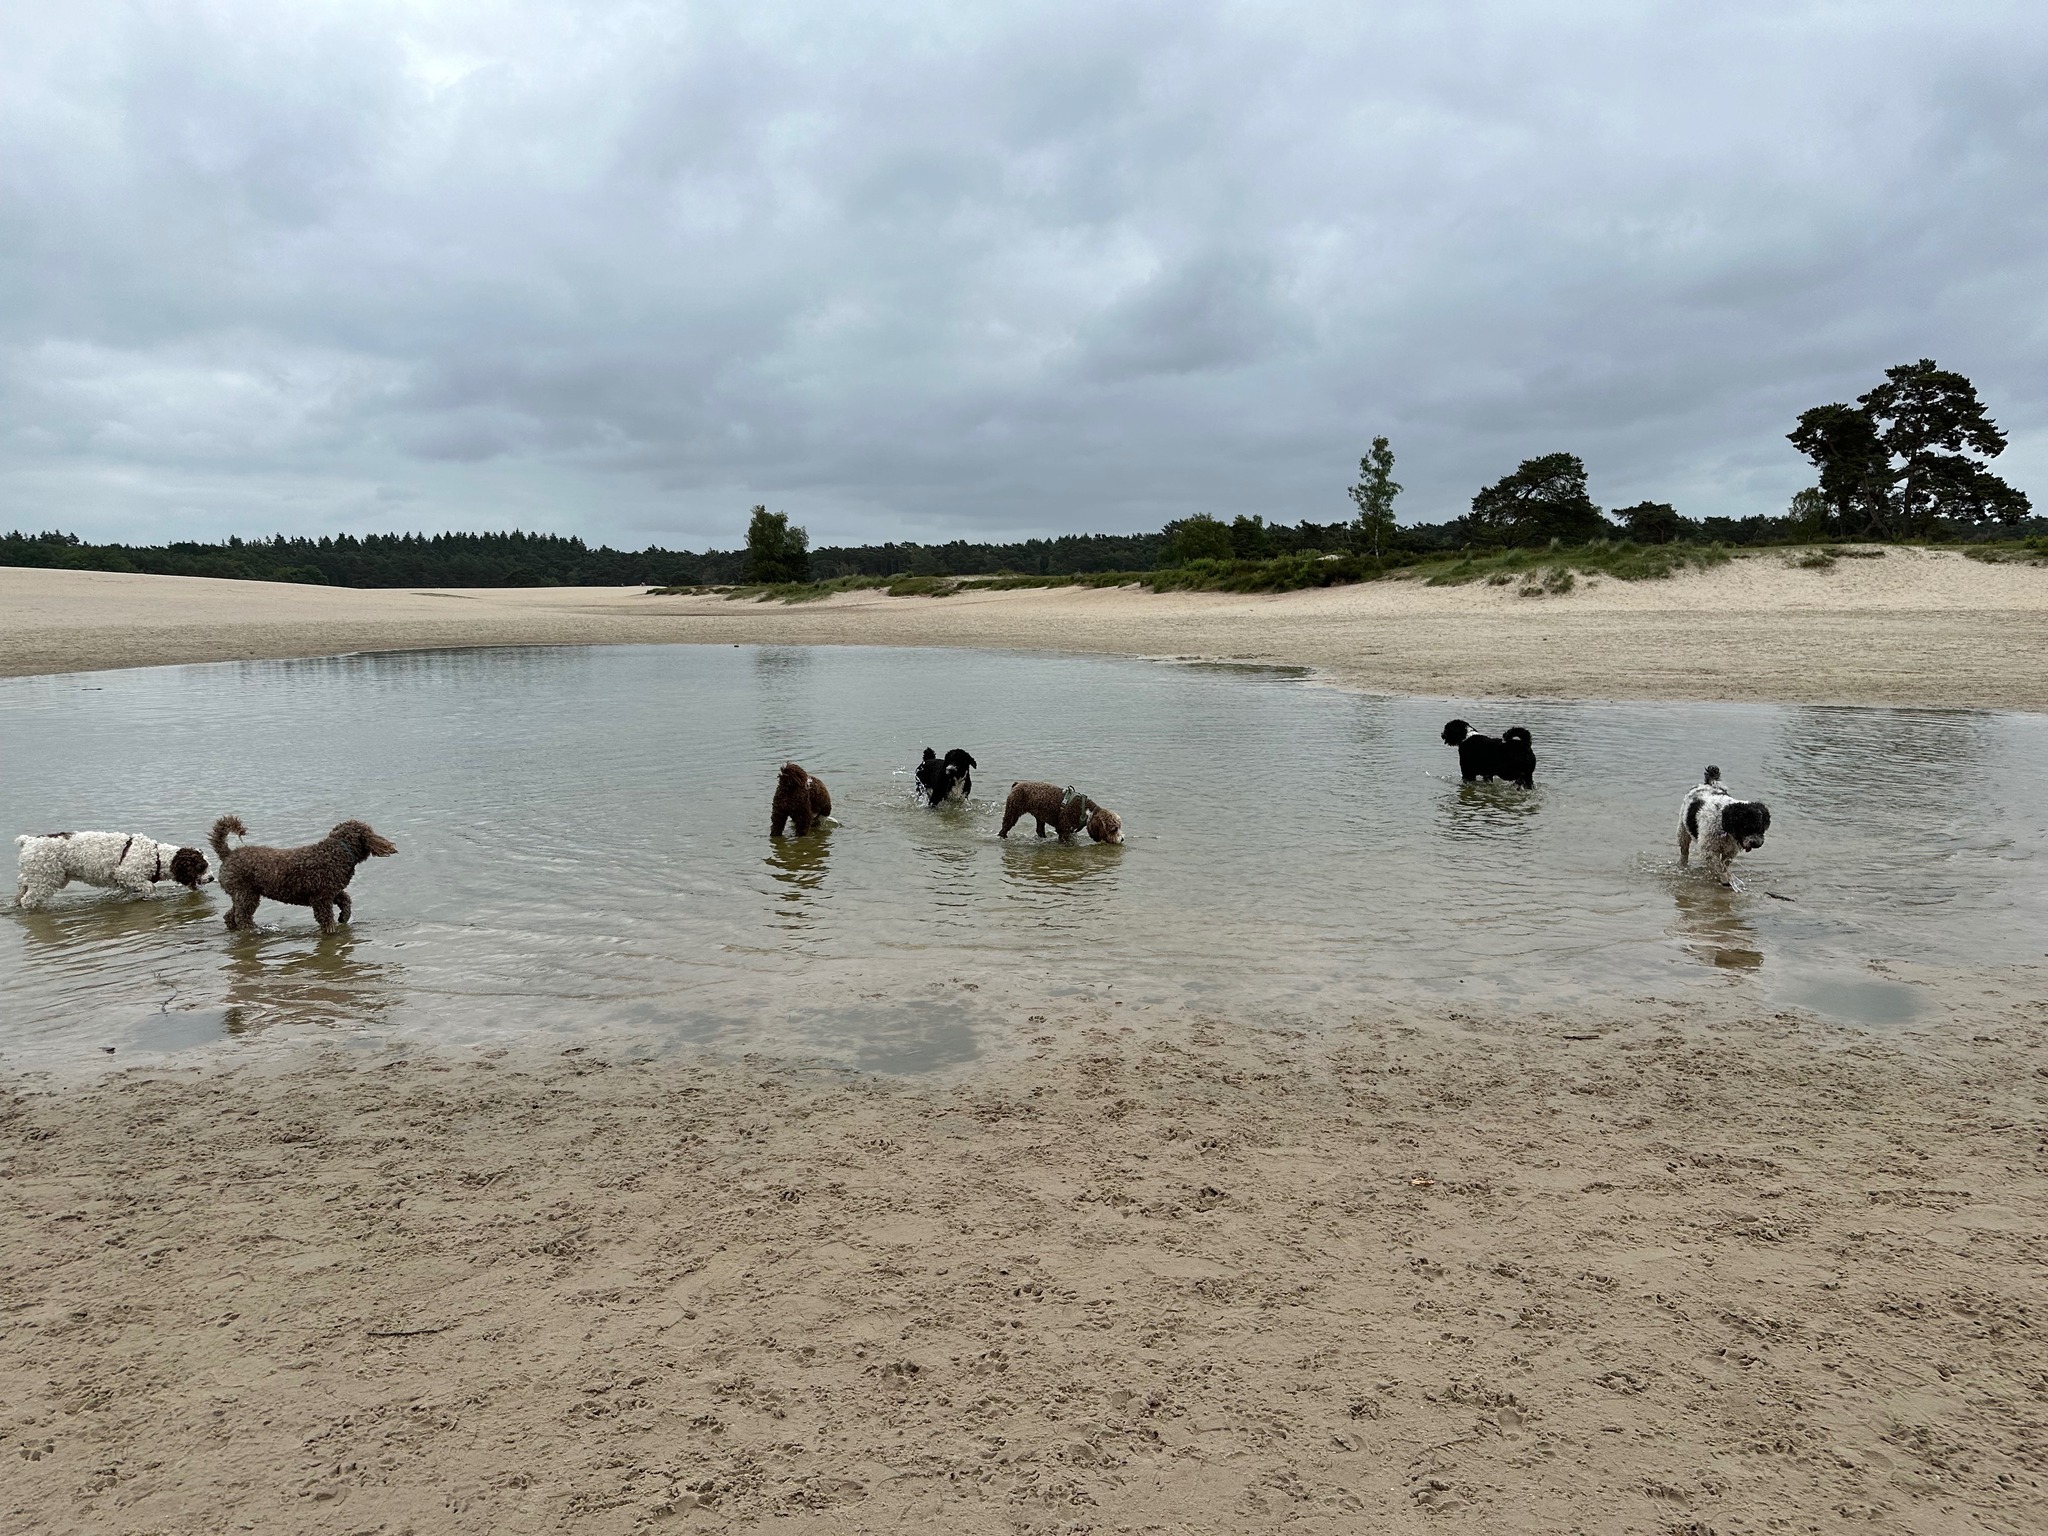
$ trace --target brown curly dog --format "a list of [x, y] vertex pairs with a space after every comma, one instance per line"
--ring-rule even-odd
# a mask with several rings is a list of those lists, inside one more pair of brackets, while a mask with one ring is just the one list
[[1041, 781], [1017, 781], [1011, 786], [999, 836], [1006, 838], [1018, 821], [1029, 815], [1035, 820], [1037, 835], [1043, 837], [1050, 825], [1062, 841], [1070, 841], [1075, 833], [1085, 828], [1094, 842], [1122, 843], [1121, 819], [1078, 792]]
[[335, 931], [337, 913], [342, 924], [351, 921], [352, 901], [346, 890], [357, 865], [368, 858], [390, 856], [398, 850], [363, 821], [350, 820], [337, 824], [322, 841], [294, 848], [275, 848], [245, 844], [230, 849], [228, 835], [248, 836], [241, 819], [228, 814], [215, 822], [209, 840], [219, 859], [219, 883], [234, 903], [223, 919], [230, 930], [251, 926], [261, 899], [311, 907], [323, 933]]
[[799, 765], [789, 761], [781, 768], [773, 798], [771, 820], [771, 836], [781, 837], [786, 823], [792, 823], [795, 835], [804, 836], [832, 813], [832, 797], [823, 781], [809, 774]]

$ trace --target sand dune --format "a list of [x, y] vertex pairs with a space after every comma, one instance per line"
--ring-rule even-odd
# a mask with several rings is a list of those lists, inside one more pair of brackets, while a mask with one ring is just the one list
[[1061, 589], [902, 599], [863, 594], [800, 606], [647, 596], [637, 589], [363, 591], [161, 577], [0, 569], [0, 669], [9, 675], [356, 650], [541, 643], [730, 642], [968, 646], [1249, 659], [1316, 666], [1346, 686], [1451, 696], [1739, 699], [2048, 708], [2048, 567], [1979, 564], [1953, 552], [1904, 549], [1820, 571], [1794, 569], [1780, 553], [1753, 554], [1714, 571], [1637, 584], [1597, 579], [1562, 597], [1521, 598], [1512, 587], [1430, 588], [1409, 580], [1265, 597]]

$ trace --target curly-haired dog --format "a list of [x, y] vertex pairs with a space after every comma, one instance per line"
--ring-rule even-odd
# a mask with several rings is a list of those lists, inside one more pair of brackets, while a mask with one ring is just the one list
[[18, 906], [31, 910], [39, 908], [71, 881], [140, 895], [154, 893], [167, 881], [195, 891], [213, 879], [201, 850], [163, 843], [142, 835], [96, 831], [62, 832], [16, 837], [19, 853]]
[[1510, 727], [1499, 739], [1472, 731], [1468, 723], [1461, 719], [1453, 719], [1443, 728], [1442, 741], [1458, 749], [1462, 780], [1466, 782], [1497, 778], [1531, 789], [1536, 762], [1530, 733], [1523, 727]]
[[823, 781], [809, 774], [798, 764], [787, 762], [781, 768], [773, 798], [771, 817], [771, 836], [781, 837], [786, 823], [792, 824], [795, 835], [801, 837], [809, 834], [813, 826], [832, 816], [832, 800]]
[[1028, 815], [1034, 820], [1038, 837], [1045, 837], [1048, 826], [1052, 827], [1061, 841], [1071, 841], [1075, 833], [1085, 828], [1094, 842], [1122, 843], [1123, 839], [1121, 818], [1070, 787], [1064, 788], [1042, 781], [1017, 781], [1011, 787], [999, 836], [1006, 838], [1016, 823]]
[[293, 848], [277, 848], [246, 844], [230, 848], [229, 835], [248, 836], [241, 819], [230, 814], [215, 821], [209, 840], [219, 858], [219, 882], [234, 904], [223, 919], [230, 930], [252, 926], [255, 912], [262, 898], [311, 908], [323, 933], [335, 931], [337, 914], [341, 924], [352, 921], [352, 900], [346, 890], [358, 865], [368, 858], [392, 856], [397, 847], [359, 819], [337, 824], [322, 841]]
[[1765, 803], [1737, 800], [1723, 785], [1718, 766], [1708, 765], [1701, 783], [1689, 792], [1682, 808], [1678, 837], [1680, 866], [1688, 865], [1693, 845], [1698, 842], [1707, 871], [1724, 886], [1740, 888], [1730, 872], [1733, 860], [1740, 853], [1760, 849], [1772, 820]]
[[941, 759], [928, 746], [916, 771], [916, 778], [920, 793], [928, 805], [935, 807], [943, 803], [964, 801], [971, 792], [971, 769], [979, 765], [965, 749], [955, 747]]

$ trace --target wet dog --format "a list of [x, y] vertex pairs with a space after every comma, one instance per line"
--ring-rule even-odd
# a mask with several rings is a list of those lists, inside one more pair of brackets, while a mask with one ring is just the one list
[[787, 762], [781, 768], [773, 798], [771, 816], [771, 836], [781, 837], [787, 822], [798, 837], [808, 835], [815, 825], [830, 817], [832, 810], [831, 797], [823, 781], [810, 775], [798, 764]]
[[999, 836], [1006, 838], [1017, 823], [1027, 815], [1034, 820], [1038, 837], [1045, 837], [1049, 825], [1062, 841], [1071, 841], [1075, 833], [1085, 829], [1094, 842], [1119, 844], [1123, 842], [1121, 818], [1070, 787], [1064, 789], [1044, 781], [1017, 781], [1011, 787]]
[[1458, 749], [1462, 780], [1466, 782], [1498, 778], [1525, 788], [1533, 788], [1533, 775], [1536, 764], [1530, 733], [1523, 727], [1510, 727], [1498, 739], [1472, 731], [1468, 723], [1461, 719], [1453, 719], [1443, 728], [1442, 741]]
[[396, 846], [359, 819], [338, 823], [323, 840], [299, 847], [277, 848], [246, 844], [230, 848], [229, 835], [248, 836], [241, 819], [229, 814], [216, 820], [209, 840], [219, 859], [219, 882], [234, 904], [223, 919], [230, 930], [250, 927], [261, 899], [311, 908], [323, 933], [335, 932], [337, 915], [341, 924], [352, 921], [352, 901], [346, 889], [358, 865], [368, 858], [391, 856]]
[[964, 801], [971, 792], [971, 769], [978, 766], [975, 759], [962, 748], [953, 748], [941, 759], [928, 746], [916, 771], [919, 792], [927, 804], [935, 807], [943, 803]]
[[1706, 869], [1716, 880], [1732, 889], [1740, 889], [1731, 872], [1732, 861], [1740, 853], [1761, 848], [1772, 819], [1765, 803], [1737, 800], [1722, 784], [1719, 767], [1708, 765], [1701, 783], [1690, 791], [1682, 807], [1678, 838], [1680, 865], [1688, 866], [1693, 845], [1698, 843]]
[[18, 836], [19, 864], [17, 903], [22, 909], [37, 910], [71, 881], [141, 895], [157, 893], [167, 881], [194, 891], [213, 880], [207, 861], [201, 850], [160, 842], [142, 835], [96, 831], [64, 832]]

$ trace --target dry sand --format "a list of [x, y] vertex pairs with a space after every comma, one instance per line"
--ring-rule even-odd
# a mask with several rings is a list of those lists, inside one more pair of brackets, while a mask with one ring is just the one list
[[[1686, 1010], [1616, 998], [1609, 1015], [1508, 1023], [1468, 1016], [1333, 1018], [1312, 1034], [1079, 1003], [1016, 1021], [1029, 1052], [938, 1079], [884, 1081], [769, 1061], [637, 1060], [617, 1041], [551, 1057], [472, 1051], [340, 1055], [293, 1043], [236, 1043], [219, 1062], [71, 1084], [15, 1077], [0, 1098], [0, 1532], [991, 1531], [2035, 1532], [2048, 1527], [2048, 1009], [2042, 968], [1947, 987], [1943, 1011], [1912, 1032], [1843, 1030], [1718, 999]], [[732, 639], [991, 645], [1292, 660], [1364, 686], [1452, 693], [1921, 701], [2043, 707], [2048, 695], [2048, 572], [1902, 552], [1817, 573], [1761, 558], [1710, 575], [1540, 600], [1393, 585], [1261, 599], [1066, 592], [772, 607], [581, 592], [414, 595], [0, 570], [0, 637], [12, 672], [422, 645]]]
[[1717, 570], [1638, 584], [1594, 579], [1565, 597], [1521, 598], [1512, 587], [1431, 588], [1406, 580], [1266, 597], [1057, 589], [899, 599], [863, 594], [806, 606], [647, 596], [638, 589], [364, 591], [164, 577], [0, 569], [0, 671], [9, 675], [360, 650], [536, 643], [743, 642], [966, 646], [1249, 659], [1316, 666], [1347, 687], [1444, 696], [1741, 699], [2048, 709], [2048, 566], [1984, 565], [1953, 552], [1902, 549], [1818, 571], [1793, 569], [1781, 553], [1752, 554]]
[[881, 1081], [762, 1063], [635, 1062], [599, 1045], [543, 1060], [491, 1051], [348, 1059], [279, 1052], [234, 1072], [143, 1073], [0, 1099], [1, 1529], [23, 1531], [594, 1532], [752, 1526], [775, 1531], [2037, 1532], [2048, 1527], [2048, 1292], [2043, 1288], [2048, 1010], [2010, 1000], [1961, 1029], [1879, 1037], [1788, 1018], [1645, 1009], [1625, 1023], [1358, 1020], [1313, 1035], [1102, 1008], [1038, 1021], [1034, 1058], [946, 1083]]

